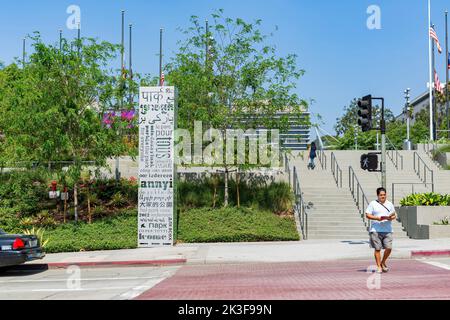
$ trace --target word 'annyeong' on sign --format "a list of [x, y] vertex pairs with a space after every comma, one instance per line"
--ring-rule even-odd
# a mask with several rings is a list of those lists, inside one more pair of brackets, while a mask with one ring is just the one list
[[176, 175], [174, 164], [174, 142], [176, 123], [175, 119], [176, 111], [176, 92], [174, 87], [141, 87], [140, 92], [139, 125], [139, 203], [139, 226], [138, 239], [139, 247], [170, 246], [174, 244], [174, 228], [175, 200], [174, 196]]

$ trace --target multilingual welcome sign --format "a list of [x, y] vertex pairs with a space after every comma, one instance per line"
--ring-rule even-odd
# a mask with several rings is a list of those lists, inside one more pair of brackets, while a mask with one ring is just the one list
[[176, 199], [175, 195], [176, 175], [174, 156], [174, 143], [176, 124], [176, 89], [172, 87], [140, 87], [139, 130], [139, 196], [138, 207], [139, 211], [138, 220], [139, 225], [138, 232], [138, 241], [139, 247], [172, 246], [175, 241], [175, 233], [174, 226], [176, 214]]

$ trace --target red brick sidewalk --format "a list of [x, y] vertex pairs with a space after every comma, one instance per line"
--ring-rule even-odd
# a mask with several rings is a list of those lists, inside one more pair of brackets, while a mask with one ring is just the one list
[[[372, 265], [371, 261], [308, 262], [302, 263], [229, 265], [194, 266], [186, 266], [180, 269], [177, 274], [161, 283], [137, 298], [143, 300], [161, 299], [166, 300], [285, 300], [311, 300], [406, 299], [450, 299], [450, 272], [443, 269], [412, 260], [391, 261], [392, 272], [381, 275], [381, 290], [369, 290], [367, 284], [368, 277], [377, 275], [367, 273], [367, 268]], [[377, 285], [375, 279], [372, 284]]]

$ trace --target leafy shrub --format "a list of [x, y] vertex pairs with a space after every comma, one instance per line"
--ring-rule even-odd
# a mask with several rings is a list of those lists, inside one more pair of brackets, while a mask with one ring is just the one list
[[436, 225], [444, 225], [446, 226], [450, 225], [450, 220], [449, 222], [450, 218], [448, 217], [447, 217], [443, 219], [439, 222], [433, 224]]
[[107, 202], [112, 200], [113, 196], [120, 192], [130, 203], [137, 203], [138, 195], [138, 186], [136, 182], [132, 178], [131, 180], [121, 179], [118, 184], [115, 179], [100, 179], [93, 182], [91, 186], [91, 192], [101, 201]]
[[42, 199], [48, 199], [48, 189], [47, 182], [49, 175], [45, 170], [37, 169], [38, 170], [18, 171], [14, 171], [0, 175], [0, 207], [7, 208], [14, 208], [19, 211], [22, 215], [31, 215], [37, 213], [42, 209]]
[[194, 209], [180, 214], [178, 239], [182, 242], [194, 243], [231, 242], [282, 241], [299, 241], [299, 236], [296, 227], [295, 220], [291, 217], [280, 217], [269, 211], [262, 211], [250, 209], [225, 208], [219, 209], [207, 209]]
[[115, 194], [114, 194], [111, 200], [108, 204], [110, 206], [112, 206], [116, 208], [120, 208], [125, 206], [128, 202], [126, 198], [124, 197], [122, 193], [118, 192]]
[[[246, 181], [240, 181], [239, 186], [240, 204], [244, 207], [250, 207], [257, 208], [261, 210], [269, 210], [275, 213], [282, 213], [289, 212], [293, 206], [294, 196], [288, 184], [284, 183], [270, 183], [263, 179], [253, 179]], [[222, 207], [224, 200], [224, 182], [222, 178], [217, 182], [212, 179], [199, 179], [183, 181], [178, 184], [179, 206], [182, 211], [198, 208], [203, 208]], [[238, 186], [235, 180], [230, 179], [229, 186], [229, 202], [230, 206], [237, 206], [237, 190]], [[213, 195], [216, 188], [216, 196]]]
[[47, 230], [46, 232], [50, 241], [47, 246], [46, 251], [48, 253], [105, 250], [132, 249], [137, 247], [137, 210], [126, 210], [113, 217], [106, 218], [100, 221], [95, 221], [91, 224], [80, 222], [77, 224], [73, 223], [62, 225], [52, 230]]
[[34, 216], [30, 216], [24, 217], [20, 220], [19, 225], [22, 227], [27, 228], [36, 226], [39, 227], [43, 227], [50, 228], [54, 227], [58, 224], [54, 217], [47, 210], [43, 210], [38, 214]]
[[32, 229], [26, 229], [21, 232], [22, 234], [27, 235], [35, 235], [39, 240], [41, 247], [45, 249], [47, 246], [50, 240], [45, 235], [45, 229], [40, 228], [38, 229], [37, 229], [33, 227]]
[[422, 194], [414, 194], [407, 197], [401, 200], [400, 203], [401, 206], [450, 206], [450, 195], [444, 195], [433, 193], [426, 193]]

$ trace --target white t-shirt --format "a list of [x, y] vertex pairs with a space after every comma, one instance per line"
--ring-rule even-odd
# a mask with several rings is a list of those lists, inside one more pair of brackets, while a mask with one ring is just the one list
[[[383, 205], [377, 201], [372, 201], [365, 212], [376, 217], [388, 217], [392, 214], [395, 213], [395, 209], [394, 205], [390, 202], [386, 201]], [[371, 220], [371, 227], [370, 232], [387, 233], [393, 233], [392, 222], [390, 221], [375, 221]]]

